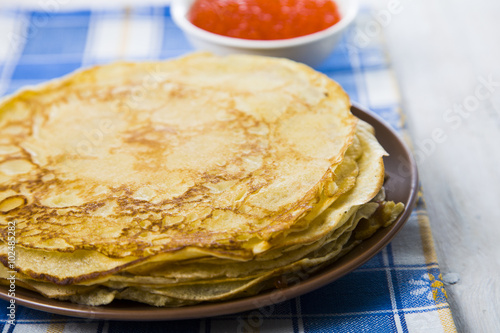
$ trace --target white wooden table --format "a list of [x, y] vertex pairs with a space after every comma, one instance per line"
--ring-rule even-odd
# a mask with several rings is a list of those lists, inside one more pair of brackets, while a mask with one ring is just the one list
[[[381, 30], [387, 44], [388, 54], [393, 64], [403, 100], [403, 110], [406, 115], [414, 144], [440, 265], [443, 274], [452, 311], [459, 332], [500, 332], [500, 18], [500, 0], [442, 0], [438, 1], [394, 0], [359, 0], [374, 7], [373, 18], [383, 26]], [[60, 0], [63, 8], [99, 5], [113, 5], [132, 4], [134, 0], [75, 0], [70, 2]], [[41, 2], [37, 0], [1, 0], [4, 5], [15, 3], [37, 8]], [[169, 0], [148, 0], [148, 4], [165, 3]], [[444, 133], [437, 138], [435, 130]]]
[[[464, 0], [419, 1], [405, 0], [364, 0], [374, 5], [374, 19], [390, 12], [390, 2], [400, 4], [390, 18], [383, 21], [383, 32], [398, 81], [403, 100], [403, 107], [415, 146], [421, 180], [428, 208], [440, 266], [444, 277], [449, 283], [446, 288], [458, 332], [500, 332], [500, 19], [500, 2], [495, 0], [468, 1]], [[443, 129], [444, 138], [434, 140], [433, 131]]]

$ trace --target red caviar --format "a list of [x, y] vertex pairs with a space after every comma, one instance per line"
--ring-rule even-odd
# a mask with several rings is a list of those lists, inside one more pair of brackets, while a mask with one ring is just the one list
[[256, 40], [271, 40], [284, 39], [307, 35], [323, 30], [337, 23], [341, 19], [336, 3], [331, 0], [196, 0], [188, 13], [188, 19], [195, 25], [210, 32], [231, 37]]

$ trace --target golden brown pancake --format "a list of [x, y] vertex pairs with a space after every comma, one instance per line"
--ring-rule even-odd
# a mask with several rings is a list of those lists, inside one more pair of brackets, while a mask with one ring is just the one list
[[[363, 228], [354, 234], [360, 239], [395, 219], [403, 205], [384, 204], [384, 214], [374, 214], [382, 204], [372, 200], [381, 191], [384, 175], [382, 156], [386, 154], [373, 135], [373, 129], [350, 114], [349, 98], [338, 84], [307, 66], [283, 59], [239, 55], [222, 57], [201, 53], [174, 60], [151, 63], [118, 63], [90, 68], [7, 97], [0, 104], [0, 217], [1, 234], [0, 261], [7, 265], [8, 223], [16, 224], [16, 267], [21, 282], [44, 295], [94, 305], [109, 303], [115, 298], [141, 300], [153, 305], [176, 306], [248, 295], [270, 286], [273, 277], [290, 275], [297, 267], [312, 270], [335, 259], [359, 241], [352, 234], [360, 221]], [[199, 289], [206, 284], [212, 285], [210, 291], [200, 294]]]

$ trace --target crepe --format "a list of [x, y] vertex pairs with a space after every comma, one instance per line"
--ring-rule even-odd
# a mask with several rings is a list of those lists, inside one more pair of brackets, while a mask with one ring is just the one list
[[47, 296], [92, 305], [106, 304], [119, 297], [159, 306], [175, 306], [247, 296], [273, 286], [273, 279], [292, 279], [295, 270], [313, 271], [334, 260], [382, 226], [390, 224], [403, 209], [403, 205], [384, 201], [383, 187], [384, 170], [382, 157], [387, 154], [375, 139], [372, 127], [350, 114], [349, 98], [336, 82], [304, 65], [283, 59], [238, 55], [222, 57], [200, 53], [173, 60], [151, 63], [118, 63], [87, 69], [37, 87], [26, 89], [0, 102], [0, 198], [0, 262], [8, 266], [8, 223], [15, 223], [18, 279], [23, 285]]

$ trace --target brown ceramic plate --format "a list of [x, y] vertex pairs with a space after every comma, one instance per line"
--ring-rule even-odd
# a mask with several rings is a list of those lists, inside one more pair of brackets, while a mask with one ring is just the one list
[[[16, 303], [30, 308], [63, 315], [96, 319], [121, 320], [173, 320], [206, 317], [234, 313], [266, 306], [290, 299], [321, 287], [341, 277], [355, 269], [367, 261], [384, 248], [402, 227], [409, 217], [416, 200], [417, 194], [418, 178], [416, 165], [407, 146], [389, 126], [376, 115], [358, 106], [352, 106], [352, 113], [371, 124], [376, 129], [376, 137], [390, 155], [384, 159], [388, 179], [385, 184], [388, 199], [405, 203], [405, 209], [403, 213], [390, 227], [381, 229], [369, 239], [365, 241], [339, 260], [320, 271], [310, 276], [304, 277], [302, 281], [286, 288], [270, 291], [251, 297], [223, 302], [175, 308], [158, 308], [133, 302], [123, 301], [115, 301], [109, 305], [96, 307], [84, 306], [46, 298], [36, 293], [19, 287], [16, 291]], [[7, 288], [0, 285], [0, 298], [8, 300]]]

